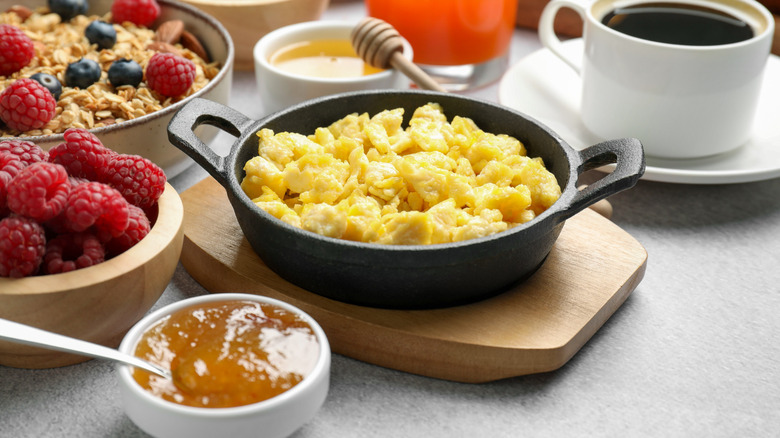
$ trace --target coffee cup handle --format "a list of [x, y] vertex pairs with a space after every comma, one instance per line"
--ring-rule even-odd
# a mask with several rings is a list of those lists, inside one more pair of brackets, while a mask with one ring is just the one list
[[565, 52], [561, 41], [555, 32], [554, 23], [555, 18], [559, 10], [563, 8], [569, 8], [575, 11], [585, 22], [586, 6], [578, 1], [566, 0], [551, 0], [544, 8], [541, 15], [538, 28], [538, 33], [542, 44], [554, 54], [562, 60], [579, 74], [581, 74], [581, 67], [580, 62]]

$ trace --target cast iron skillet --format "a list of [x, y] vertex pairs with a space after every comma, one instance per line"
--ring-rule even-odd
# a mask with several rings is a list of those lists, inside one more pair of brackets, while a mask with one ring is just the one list
[[[168, 126], [169, 141], [192, 158], [224, 187], [247, 240], [269, 268], [287, 280], [311, 292], [339, 301], [366, 306], [390, 308], [427, 308], [451, 306], [475, 301], [497, 294], [534, 273], [546, 258], [567, 219], [595, 202], [633, 186], [645, 171], [643, 148], [637, 139], [623, 139], [604, 142], [578, 152], [565, 143], [559, 136], [529, 117], [499, 105], [454, 94], [425, 91], [377, 90], [339, 94], [309, 101], [255, 121], [230, 108], [208, 100], [194, 99], [175, 115]], [[257, 154], [258, 142], [256, 132], [262, 128], [308, 134], [353, 112], [375, 114], [383, 109], [405, 108], [405, 126], [414, 109], [429, 102], [441, 103], [449, 120], [455, 115], [470, 117], [484, 131], [512, 135], [523, 142], [530, 156], [540, 156], [561, 185], [562, 195], [554, 205], [530, 222], [491, 236], [450, 244], [395, 246], [344, 241], [301, 230], [280, 221], [253, 204], [240, 188], [244, 163]], [[192, 132], [200, 124], [211, 124], [237, 137], [227, 156], [218, 156]], [[613, 163], [614, 171], [581, 191], [577, 189], [577, 177], [586, 170]]]

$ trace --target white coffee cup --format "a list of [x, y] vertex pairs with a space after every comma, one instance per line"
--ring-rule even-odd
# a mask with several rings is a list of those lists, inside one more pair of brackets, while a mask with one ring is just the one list
[[[653, 0], [551, 0], [544, 9], [539, 22], [539, 34], [542, 44], [568, 64], [582, 77], [581, 117], [584, 126], [597, 136], [604, 138], [636, 137], [642, 142], [647, 155], [668, 158], [693, 158], [719, 154], [739, 147], [750, 139], [765, 67], [770, 52], [775, 22], [770, 12], [755, 0], [663, 0], [665, 4], [671, 3], [699, 6], [724, 12], [748, 24], [753, 29], [753, 37], [740, 42], [701, 46], [657, 42], [628, 35], [615, 30], [602, 23], [602, 19], [615, 9], [640, 4], [659, 3]], [[553, 26], [555, 16], [561, 8], [571, 8], [582, 17], [584, 49], [581, 62], [565, 52]]]

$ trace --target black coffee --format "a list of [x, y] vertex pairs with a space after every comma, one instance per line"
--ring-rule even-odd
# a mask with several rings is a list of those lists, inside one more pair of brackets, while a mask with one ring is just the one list
[[602, 23], [615, 30], [631, 36], [657, 42], [681, 45], [706, 46], [735, 43], [752, 38], [754, 34], [753, 29], [745, 22], [724, 12], [700, 6], [658, 2], [660, 3], [647, 3], [615, 9], [602, 19]]

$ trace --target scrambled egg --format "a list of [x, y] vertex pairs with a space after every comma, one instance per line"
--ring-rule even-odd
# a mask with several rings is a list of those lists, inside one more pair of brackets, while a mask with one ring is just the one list
[[410, 245], [444, 243], [476, 238], [503, 231], [531, 220], [556, 202], [561, 193], [557, 180], [545, 167], [541, 159], [527, 157], [524, 145], [512, 136], [483, 132], [471, 119], [457, 116], [448, 122], [439, 104], [431, 103], [416, 109], [407, 128], [402, 127], [404, 109], [384, 110], [370, 118], [368, 114], [350, 114], [327, 127], [319, 128], [311, 135], [261, 129], [257, 134], [259, 140], [258, 155], [246, 163], [242, 188], [255, 204], [277, 218], [296, 227], [330, 237], [372, 243]]

